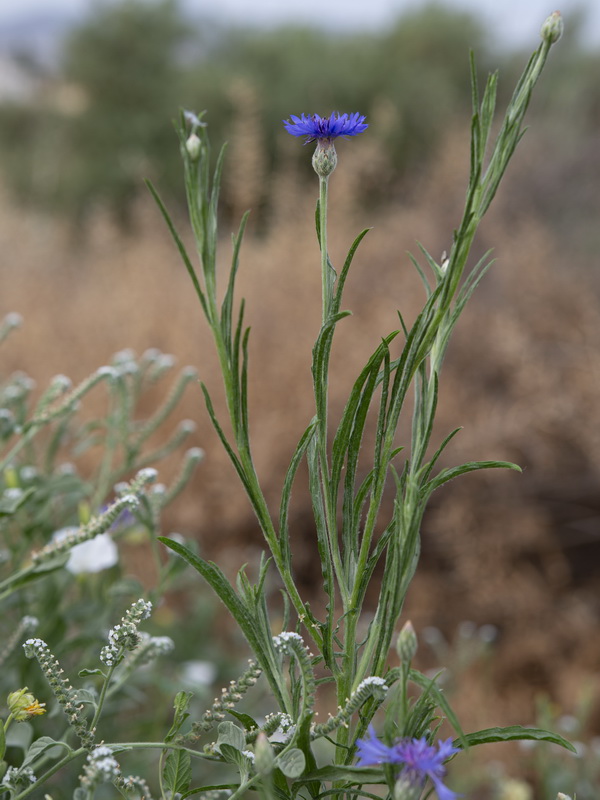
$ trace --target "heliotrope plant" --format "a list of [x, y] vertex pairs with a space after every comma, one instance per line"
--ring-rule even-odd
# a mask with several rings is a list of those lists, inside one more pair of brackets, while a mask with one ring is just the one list
[[[466, 303], [490, 265], [488, 254], [472, 267], [468, 258], [476, 231], [494, 196], [523, 131], [522, 124], [531, 94], [562, 25], [556, 13], [543, 25], [541, 43], [524, 70], [493, 145], [490, 141], [496, 93], [496, 75], [489, 77], [480, 102], [474, 66], [470, 177], [464, 212], [448, 255], [439, 261], [421, 248], [432, 277], [412, 258], [425, 286], [425, 303], [414, 323], [384, 336], [355, 380], [340, 420], [333, 430], [328, 415], [328, 382], [332, 343], [339, 322], [350, 314], [341, 309], [343, 291], [355, 253], [367, 231], [357, 235], [341, 268], [334, 268], [327, 249], [327, 187], [337, 163], [334, 140], [363, 133], [368, 126], [361, 113], [293, 116], [283, 124], [290, 133], [317, 144], [312, 161], [320, 182], [316, 219], [322, 274], [322, 324], [313, 349], [312, 377], [316, 410], [293, 453], [276, 514], [268, 506], [253, 462], [247, 392], [249, 330], [244, 327], [244, 305], [233, 298], [246, 214], [234, 239], [231, 267], [223, 294], [217, 288], [218, 199], [223, 149], [212, 175], [209, 141], [203, 114], [183, 112], [178, 126], [190, 217], [199, 265], [197, 270], [156, 191], [150, 186], [181, 255], [214, 338], [223, 380], [231, 434], [217, 418], [208, 388], [202, 386], [209, 416], [243, 485], [265, 539], [270, 558], [262, 558], [253, 581], [242, 567], [233, 585], [215, 563], [205, 561], [178, 539], [158, 538], [191, 565], [209, 583], [233, 615], [253, 652], [241, 678], [230, 683], [200, 717], [190, 719], [190, 693], [183, 691], [176, 695], [174, 721], [162, 742], [102, 742], [97, 728], [106, 698], [143, 657], [152, 640], [137, 631], [151, 607], [144, 599], [135, 603], [112, 630], [100, 655], [102, 668], [79, 673], [98, 677], [100, 688], [91, 698], [71, 686], [45, 642], [33, 637], [24, 644], [28, 656], [37, 658], [80, 746], [59, 742], [68, 752], [44, 774], [48, 777], [75, 757], [83, 761], [77, 798], [91, 800], [98, 784], [110, 780], [123, 794], [131, 790], [148, 799], [150, 791], [142, 777], [123, 777], [119, 760], [131, 749], [160, 749], [160, 796], [171, 798], [225, 792], [234, 800], [254, 790], [267, 800], [339, 796], [380, 798], [364, 787], [380, 784], [389, 799], [414, 800], [436, 793], [438, 800], [456, 800], [445, 766], [461, 750], [477, 744], [517, 739], [542, 739], [573, 749], [558, 734], [517, 726], [465, 733], [436, 682], [412, 667], [418, 640], [409, 622], [395, 634], [406, 594], [418, 562], [420, 525], [429, 497], [439, 487], [463, 473], [489, 468], [519, 468], [502, 461], [473, 462], [439, 470], [437, 460], [457, 431], [453, 431], [436, 447], [431, 445], [440, 371], [450, 336]], [[299, 591], [293, 569], [289, 527], [289, 505], [297, 471], [306, 462], [314, 519], [315, 547], [320, 559], [326, 603], [318, 617]], [[269, 687], [269, 713], [259, 721], [238, 707], [263, 674]], [[267, 571], [275, 567], [284, 599], [282, 631], [274, 636], [266, 588]], [[6, 772], [6, 793], [21, 800], [44, 781], [30, 776], [27, 758], [18, 772]], [[414, 393], [410, 442], [398, 440], [399, 421], [410, 390]], [[223, 782], [206, 784], [191, 766], [209, 761], [225, 770]], [[316, 720], [315, 707], [319, 688], [325, 687], [323, 703], [335, 695], [335, 709], [321, 721]], [[376, 568], [381, 575], [376, 606], [366, 614], [366, 596]], [[366, 428], [374, 420], [372, 460], [366, 464]], [[385, 489], [395, 492], [391, 513], [383, 502]], [[455, 736], [439, 735], [444, 716]], [[154, 641], [153, 653], [164, 652], [167, 642]], [[35, 699], [27, 698], [28, 708], [38, 710]], [[394, 638], [398, 655], [389, 658]], [[47, 745], [39, 749], [45, 763]]]

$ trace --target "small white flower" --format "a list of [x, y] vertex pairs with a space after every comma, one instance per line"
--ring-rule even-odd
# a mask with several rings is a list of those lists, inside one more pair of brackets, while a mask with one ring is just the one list
[[181, 677], [184, 683], [190, 686], [209, 686], [213, 684], [216, 677], [217, 671], [215, 666], [212, 662], [199, 660], [186, 661], [182, 664]]
[[[72, 548], [69, 555], [69, 559], [66, 565], [66, 569], [73, 574], [96, 573], [114, 566], [118, 561], [118, 550], [109, 533], [105, 532]], [[60, 541], [77, 532], [78, 527], [68, 527], [56, 531], [52, 536], [53, 541]]]

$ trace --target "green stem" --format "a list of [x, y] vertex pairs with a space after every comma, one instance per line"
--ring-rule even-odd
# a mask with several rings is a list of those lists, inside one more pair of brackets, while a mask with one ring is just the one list
[[327, 219], [328, 177], [319, 176], [319, 183], [320, 190], [319, 203], [319, 217], [320, 239], [322, 284], [322, 324], [325, 324], [329, 318], [332, 299], [332, 293], [333, 289], [331, 272], [328, 261], [327, 238]]
[[[101, 690], [94, 716], [90, 725], [90, 730], [94, 730], [100, 717], [105, 700], [107, 696], [108, 689], [112, 675], [115, 669], [115, 665], [109, 667], [109, 668]], [[119, 657], [122, 653], [122, 650], [119, 655]], [[116, 661], [118, 664], [118, 657]]]
[[57, 772], [64, 766], [73, 760], [88, 752], [86, 748], [81, 747], [75, 751], [70, 752], [66, 755], [50, 768], [39, 778], [32, 784], [13, 798], [12, 800], [22, 800], [34, 792], [48, 780], [53, 775]]

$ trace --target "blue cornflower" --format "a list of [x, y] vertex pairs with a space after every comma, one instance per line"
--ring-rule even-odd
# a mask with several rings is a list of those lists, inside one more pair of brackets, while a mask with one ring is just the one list
[[378, 739], [373, 727], [369, 725], [369, 738], [357, 740], [358, 754], [358, 766], [367, 766], [386, 763], [401, 765], [402, 769], [399, 776], [418, 788], [422, 787], [428, 777], [435, 787], [439, 800], [455, 800], [459, 796], [443, 784], [442, 779], [446, 772], [444, 761], [460, 750], [452, 746], [452, 739], [437, 742], [437, 747], [428, 744], [425, 737], [418, 739], [401, 739], [389, 748]]
[[364, 122], [365, 116], [358, 113], [349, 114], [345, 113], [334, 112], [328, 117], [321, 117], [317, 114], [309, 115], [303, 114], [299, 117], [291, 114], [291, 120], [283, 120], [286, 129], [292, 136], [306, 136], [305, 144], [317, 140], [330, 140], [340, 137], [354, 136], [364, 131], [369, 126]]

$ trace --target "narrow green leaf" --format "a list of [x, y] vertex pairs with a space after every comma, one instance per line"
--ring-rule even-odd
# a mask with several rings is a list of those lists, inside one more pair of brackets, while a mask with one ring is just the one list
[[191, 692], [181, 691], [175, 696], [174, 703], [175, 714], [172, 725], [165, 737], [165, 742], [171, 742], [179, 732], [186, 720], [189, 716], [188, 709], [193, 693]]
[[423, 474], [418, 476], [422, 482], [427, 482], [432, 470], [440, 456], [446, 447], [454, 437], [458, 433], [463, 429], [460, 427], [455, 429], [449, 434], [444, 439], [434, 454], [430, 461], [423, 466]]
[[352, 783], [369, 784], [382, 784], [386, 782], [381, 768], [329, 765], [314, 770], [295, 781], [295, 785], [303, 785], [313, 781], [337, 781], [344, 780]]
[[175, 243], [194, 286], [195, 290], [205, 314], [208, 316], [208, 309], [205, 296], [199, 283], [196, 272], [185, 247], [177, 232], [169, 214], [158, 193], [151, 182], [147, 179], [146, 184], [154, 199], [165, 221]]
[[191, 766], [191, 757], [189, 753], [183, 750], [177, 750], [169, 753], [166, 759], [163, 775], [163, 780], [166, 787], [171, 793], [172, 798], [177, 794], [185, 792], [189, 788], [192, 773]]
[[[542, 729], [519, 726], [510, 726], [508, 727], [496, 727], [465, 734], [464, 738], [469, 746], [506, 741], [524, 740], [541, 741], [556, 744], [576, 754], [576, 748], [568, 741], [559, 734]], [[453, 743], [457, 746], [462, 743], [458, 739]]]
[[463, 474], [485, 469], [489, 469], [500, 468], [513, 470], [518, 472], [522, 472], [521, 468], [517, 465], [511, 462], [497, 461], [478, 461], [474, 462], [468, 462], [462, 465], [456, 467], [444, 469], [424, 486], [422, 491], [426, 497], [442, 485]]
[[233, 236], [233, 249], [232, 262], [227, 289], [221, 307], [221, 326], [224, 338], [229, 349], [231, 345], [233, 300], [235, 287], [235, 282], [239, 266], [239, 254], [245, 230], [250, 212], [246, 211], [242, 217], [237, 235]]
[[339, 309], [346, 279], [356, 251], [362, 240], [371, 229], [368, 228], [361, 231], [361, 233], [356, 237], [349, 250], [338, 279], [332, 305], [332, 313], [336, 313]]
[[289, 539], [288, 530], [288, 516], [290, 499], [294, 481], [297, 471], [316, 429], [317, 420], [314, 418], [304, 432], [294, 453], [286, 474], [282, 491], [279, 518], [279, 527], [280, 531], [279, 538], [283, 557], [289, 567], [290, 559]]
[[458, 735], [458, 740], [463, 748], [467, 748], [468, 745], [466, 737], [456, 715], [442, 691], [435, 681], [435, 676], [433, 680], [424, 675], [417, 670], [411, 669], [409, 673], [409, 679], [426, 691], [431, 693], [440, 708], [444, 713]]

